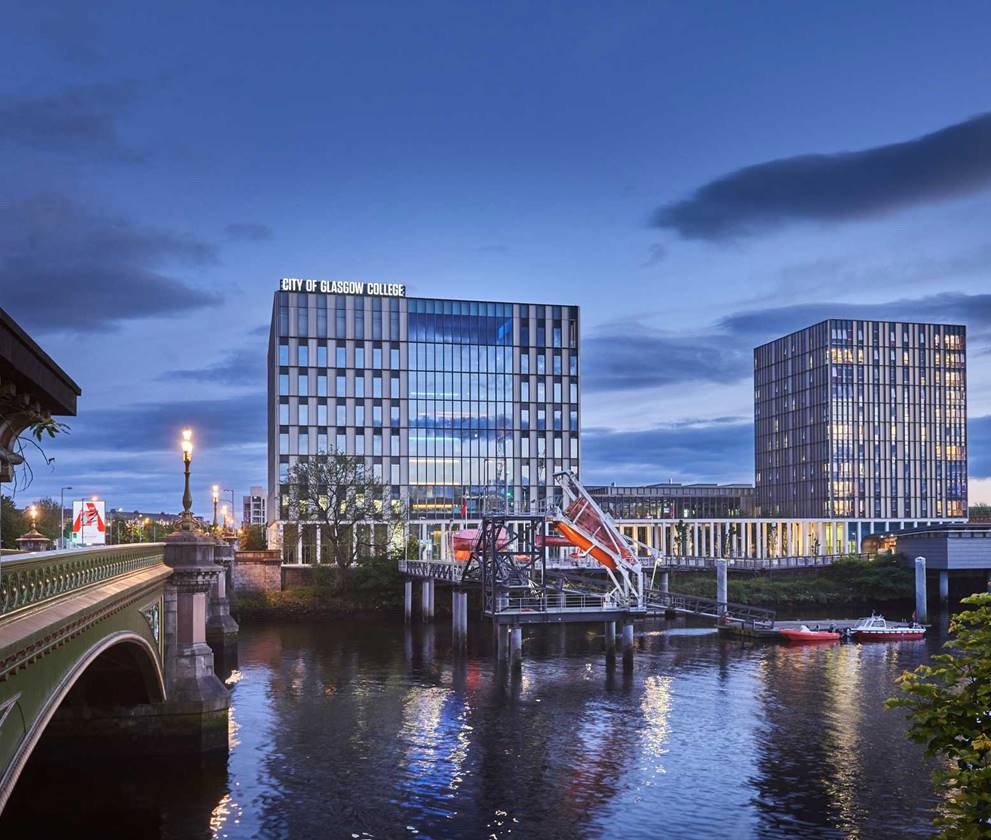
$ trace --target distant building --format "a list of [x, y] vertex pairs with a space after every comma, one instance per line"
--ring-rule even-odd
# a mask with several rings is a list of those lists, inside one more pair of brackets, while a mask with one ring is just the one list
[[870, 522], [872, 532], [899, 530], [927, 522], [965, 519], [967, 510], [966, 329], [961, 325], [829, 319], [754, 349], [755, 480], [758, 514], [765, 517], [835, 518]]
[[754, 513], [754, 486], [744, 484], [721, 485], [700, 483], [696, 484], [663, 483], [640, 486], [588, 486], [588, 491], [600, 507], [614, 518], [620, 520], [672, 519], [723, 519], [752, 517]]
[[243, 496], [243, 509], [242, 524], [246, 526], [251, 525], [266, 526], [266, 510], [267, 494], [265, 488], [261, 486], [252, 486], [250, 489], [250, 495]]

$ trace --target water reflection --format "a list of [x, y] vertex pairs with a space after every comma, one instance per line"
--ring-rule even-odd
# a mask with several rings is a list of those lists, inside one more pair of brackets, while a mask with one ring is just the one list
[[[227, 680], [232, 689], [231, 752], [227, 765], [211, 772], [158, 774], [136, 794], [132, 780], [110, 766], [101, 825], [151, 828], [136, 835], [238, 837], [460, 837], [633, 838], [896, 837], [928, 834], [934, 798], [919, 748], [906, 740], [902, 716], [881, 708], [899, 672], [925, 659], [936, 640], [916, 645], [797, 647], [746, 644], [722, 639], [706, 628], [660, 622], [638, 633], [636, 657], [628, 670], [604, 654], [601, 627], [527, 629], [521, 671], [496, 667], [489, 627], [471, 627], [466, 651], [457, 652], [446, 626], [423, 627], [317, 624], [242, 628], [238, 667]], [[72, 825], [78, 796], [66, 794], [46, 811], [46, 826]]]

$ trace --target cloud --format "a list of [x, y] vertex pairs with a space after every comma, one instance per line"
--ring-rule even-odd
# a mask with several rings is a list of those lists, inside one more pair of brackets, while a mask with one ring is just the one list
[[609, 482], [632, 484], [655, 483], [671, 479], [679, 481], [753, 482], [753, 424], [738, 418], [720, 418], [716, 420], [694, 424], [682, 423], [635, 431], [621, 431], [598, 428], [587, 429], [583, 432], [582, 451], [582, 477], [588, 483]]
[[946, 292], [917, 298], [908, 298], [881, 303], [840, 303], [818, 302], [747, 310], [724, 317], [717, 323], [720, 329], [732, 335], [752, 337], [752, 341], [763, 342], [829, 318], [963, 323], [977, 335], [991, 329], [991, 294], [968, 294], [960, 292]]
[[244, 222], [242, 223], [233, 223], [226, 226], [224, 230], [228, 238], [234, 240], [256, 242], [270, 239], [274, 236], [271, 228], [265, 224]]
[[220, 303], [220, 298], [162, 272], [167, 266], [182, 265], [198, 268], [217, 262], [214, 246], [194, 237], [136, 225], [127, 220], [103, 215], [60, 194], [33, 197], [0, 209], [0, 300], [16, 319], [36, 333], [59, 331], [88, 331], [116, 326], [126, 320], [183, 314]]
[[100, 85], [84, 87], [73, 87], [52, 95], [37, 97], [0, 97], [0, 140], [34, 149], [61, 152], [73, 152], [125, 161], [138, 161], [140, 157], [121, 143], [118, 130], [118, 123], [123, 112], [133, 99], [131, 92], [122, 86]]
[[78, 417], [71, 420], [71, 433], [60, 446], [71, 446], [76, 453], [88, 450], [111, 451], [115, 453], [170, 451], [178, 451], [178, 442], [181, 429], [188, 427], [194, 430], [194, 444], [199, 452], [265, 441], [267, 412], [265, 394], [260, 392], [224, 399], [210, 399], [175, 402], [146, 402], [114, 408], [88, 411], [82, 406]]
[[986, 187], [991, 181], [991, 113], [986, 113], [912, 140], [857, 151], [832, 154], [811, 154], [769, 161], [734, 171], [700, 187], [690, 198], [658, 208], [650, 222], [655, 227], [673, 230], [685, 239], [718, 240], [751, 235], [797, 221], [833, 222], [874, 216], [918, 204], [971, 194]]
[[583, 387], [586, 392], [638, 390], [698, 381], [730, 383], [749, 375], [752, 368], [751, 348], [742, 343], [729, 341], [723, 335], [668, 336], [636, 322], [623, 323], [617, 324], [584, 340]]
[[266, 370], [266, 347], [257, 347], [253, 349], [239, 349], [228, 354], [220, 361], [200, 369], [184, 369], [168, 371], [156, 378], [160, 380], [182, 379], [197, 382], [208, 382], [222, 384], [257, 384], [265, 382]]
[[647, 257], [642, 264], [641, 268], [648, 268], [656, 266], [663, 262], [667, 255], [667, 250], [665, 246], [659, 243], [655, 243], [650, 246]]

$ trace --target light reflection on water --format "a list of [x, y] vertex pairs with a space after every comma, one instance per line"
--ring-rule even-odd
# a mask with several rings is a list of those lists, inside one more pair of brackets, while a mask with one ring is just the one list
[[[446, 626], [415, 627], [332, 624], [243, 627], [233, 694], [232, 748], [224, 791], [206, 790], [176, 831], [176, 815], [168, 813], [169, 837], [266, 837], [723, 838], [886, 838], [928, 836], [935, 799], [920, 750], [905, 739], [902, 714], [881, 708], [901, 671], [923, 661], [939, 642], [793, 647], [739, 643], [680, 621], [655, 624], [638, 634], [632, 671], [602, 653], [602, 634], [590, 627], [551, 627], [525, 633], [523, 672], [515, 675], [495, 669], [488, 627], [472, 626], [468, 653], [455, 654]], [[164, 798], [202, 795], [177, 779]]]

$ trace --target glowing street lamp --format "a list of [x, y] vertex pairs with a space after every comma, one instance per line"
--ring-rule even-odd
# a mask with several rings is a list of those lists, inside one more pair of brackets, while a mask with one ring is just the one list
[[191, 429], [182, 429], [181, 446], [184, 468], [185, 484], [183, 498], [183, 510], [180, 521], [180, 529], [188, 531], [195, 531], [195, 522], [191, 511], [192, 499], [190, 488], [190, 466], [193, 448]]
[[33, 531], [35, 529], [38, 512], [35, 505], [31, 505], [28, 510], [29, 518], [30, 516], [32, 529]]

